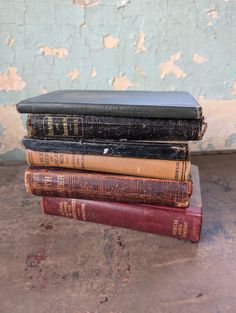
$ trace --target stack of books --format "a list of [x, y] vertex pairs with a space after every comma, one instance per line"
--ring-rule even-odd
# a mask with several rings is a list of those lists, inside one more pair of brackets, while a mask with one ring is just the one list
[[25, 173], [25, 182], [27, 191], [42, 198], [41, 202], [43, 210], [46, 214], [69, 217], [84, 221], [94, 222], [172, 236], [181, 239], [197, 242], [200, 237], [202, 218], [201, 196], [198, 169], [190, 164], [188, 141], [201, 139], [206, 127], [200, 106], [190, 94], [184, 92], [104, 91], [72, 91], [58, 91], [27, 99], [17, 104], [17, 108], [20, 113], [28, 113], [27, 126], [28, 136], [23, 138], [23, 144], [26, 149], [26, 158], [30, 166]]

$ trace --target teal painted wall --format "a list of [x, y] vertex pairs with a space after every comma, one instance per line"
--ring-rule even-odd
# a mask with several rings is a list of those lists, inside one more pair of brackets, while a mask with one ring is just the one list
[[73, 0], [0, 0], [0, 159], [22, 159], [24, 155], [20, 147], [20, 138], [25, 133], [24, 118], [15, 111], [14, 104], [22, 99], [58, 89], [75, 89], [158, 90], [186, 90], [193, 94], [202, 105], [209, 125], [207, 133], [203, 141], [192, 145], [192, 150], [219, 150], [236, 148], [236, 42], [235, 38], [236, 24], [236, 2], [232, 0], [209, 1], [205, 0], [192, 1], [180, 0]]

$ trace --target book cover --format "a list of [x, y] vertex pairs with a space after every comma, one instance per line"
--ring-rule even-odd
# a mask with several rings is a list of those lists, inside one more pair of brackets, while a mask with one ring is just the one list
[[69, 114], [90, 115], [111, 116], [130, 117], [153, 118], [196, 119], [202, 116], [201, 108], [196, 100], [187, 92], [162, 92], [140, 91], [90, 91], [68, 90], [59, 90], [21, 101], [17, 105], [17, 110], [21, 113], [34, 113], [57, 114]]
[[93, 116], [50, 114], [28, 114], [26, 126], [27, 128], [28, 135], [33, 138], [51, 138], [55, 139], [60, 138], [71, 138], [75, 140], [89, 139], [134, 140], [140, 140], [173, 141], [192, 141], [201, 139], [206, 129], [206, 124], [203, 117], [200, 119], [160, 119], [132, 118], [100, 116]]
[[22, 142], [23, 146], [27, 149], [35, 151], [80, 154], [112, 156], [123, 157], [140, 158], [151, 159], [174, 160], [178, 160], [185, 161], [189, 160], [189, 154], [188, 143], [184, 142], [165, 142], [123, 141], [113, 141], [103, 140], [91, 141], [87, 140], [79, 141], [55, 139], [36, 139], [28, 137], [23, 137]]
[[200, 237], [202, 220], [202, 210], [200, 186], [198, 170], [196, 166], [193, 166], [192, 172], [193, 186], [193, 193], [191, 198], [189, 207], [184, 210], [180, 208], [172, 207], [166, 207], [150, 205], [136, 205], [112, 202], [97, 201], [78, 199], [47, 197], [43, 197], [41, 202], [42, 208], [45, 214], [67, 217], [83, 221], [92, 222], [114, 226], [127, 228], [135, 230], [160, 234], [175, 237], [179, 239], [188, 240], [195, 242], [199, 241]]
[[121, 157], [98, 155], [76, 154], [67, 153], [49, 152], [34, 151], [32, 150], [26, 150], [26, 159], [29, 164], [34, 166], [51, 167], [58, 167], [91, 171], [128, 175], [135, 176], [155, 178], [184, 181], [189, 178], [191, 165], [190, 161], [163, 160], [153, 159], [146, 159], [125, 157], [119, 158]]
[[65, 169], [34, 167], [29, 167], [25, 173], [25, 183], [27, 191], [35, 195], [60, 197], [102, 201], [111, 201], [128, 203], [151, 204], [157, 204], [180, 207], [188, 207], [190, 198], [192, 191], [192, 180], [181, 181], [157, 179], [138, 177], [119, 175]]

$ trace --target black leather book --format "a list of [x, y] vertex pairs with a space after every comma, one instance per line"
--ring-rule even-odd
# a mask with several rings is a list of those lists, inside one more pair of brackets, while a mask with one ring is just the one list
[[130, 141], [126, 142], [118, 141], [78, 141], [56, 140], [37, 139], [33, 139], [28, 137], [24, 137], [22, 141], [24, 147], [34, 151], [63, 153], [84, 154], [96, 155], [128, 157], [137, 158], [160, 159], [167, 160], [181, 160], [185, 161], [189, 159], [189, 155], [188, 144], [183, 142], [175, 143], [155, 142], [157, 143], [149, 142], [145, 142], [139, 141], [135, 142]]
[[130, 118], [113, 117], [91, 116], [55, 115], [33, 114], [29, 114], [27, 120], [27, 129], [29, 137], [38, 138], [72, 138], [76, 140], [89, 139], [104, 139], [119, 140], [123, 139], [130, 140], [143, 140], [174, 141], [178, 141], [199, 140], [203, 136], [205, 125], [203, 118], [198, 120], [190, 119], [181, 120], [175, 119], [152, 119]]
[[88, 91], [66, 90], [60, 90], [24, 100], [17, 104], [17, 110], [21, 113], [34, 113], [57, 114], [77, 114], [82, 115], [105, 116], [133, 117], [146, 118], [162, 118], [185, 119], [196, 119], [201, 118], [202, 113], [201, 108], [196, 100], [187, 92], [160, 92], [138, 91]]

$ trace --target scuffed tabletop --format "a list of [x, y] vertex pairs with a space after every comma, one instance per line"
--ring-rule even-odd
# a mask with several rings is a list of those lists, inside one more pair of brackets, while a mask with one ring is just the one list
[[228, 313], [236, 312], [236, 185], [236, 154], [226, 154], [224, 155], [194, 156], [192, 162], [199, 166], [201, 180], [204, 215], [202, 237], [199, 244], [184, 242], [171, 238], [101, 225], [43, 215], [39, 205], [39, 199], [26, 193], [23, 182], [25, 165], [0, 166], [0, 201], [1, 205], [0, 224], [0, 313], [40, 313], [45, 312], [98, 313], [144, 313], [154, 312], [173, 313], [197, 313], [201, 312]]

